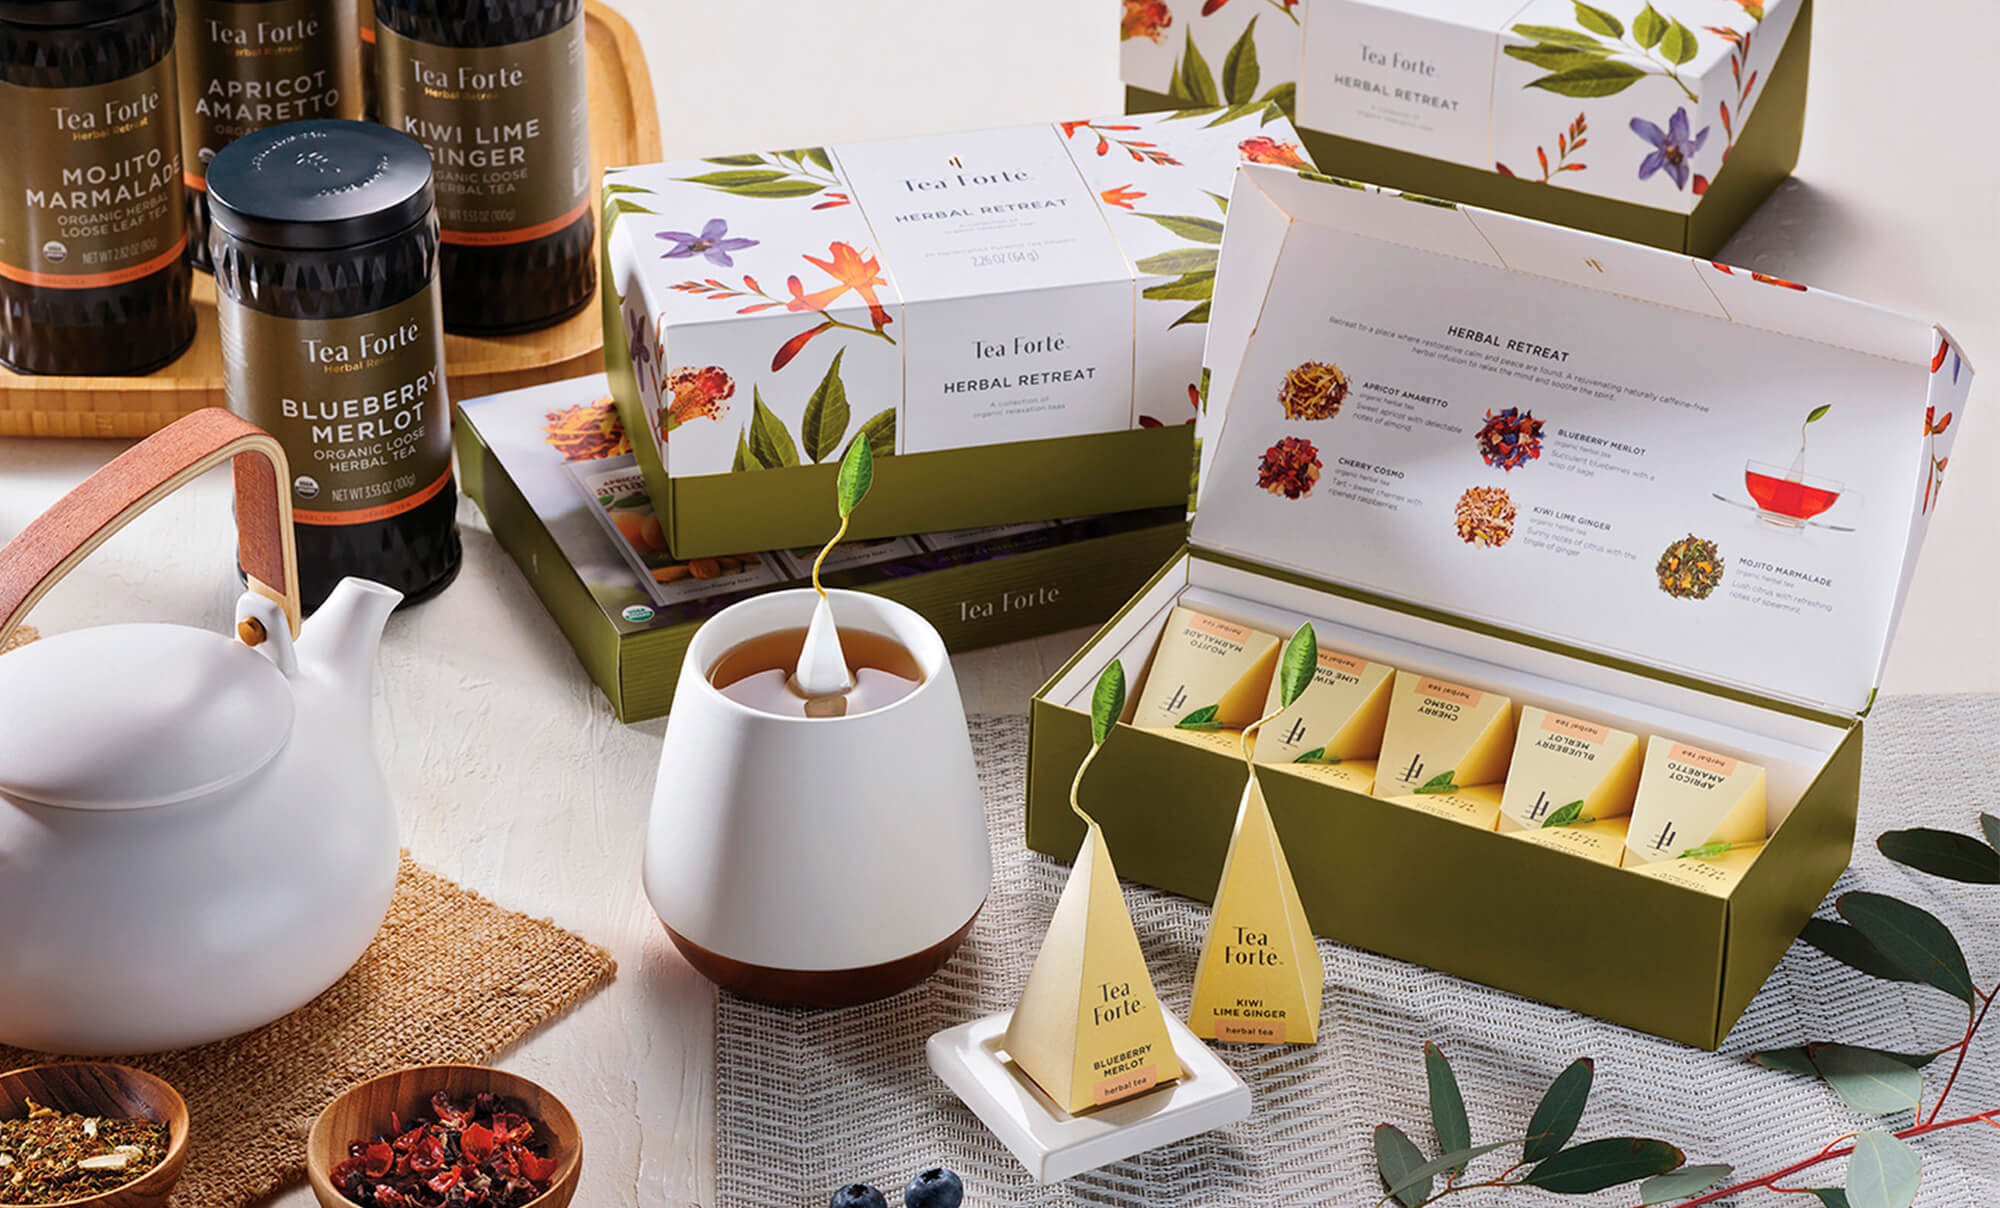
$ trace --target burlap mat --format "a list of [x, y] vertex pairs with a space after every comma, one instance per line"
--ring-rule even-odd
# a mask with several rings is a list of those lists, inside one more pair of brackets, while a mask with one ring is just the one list
[[[1829, 1140], [1875, 1122], [1850, 1113], [1819, 1083], [1749, 1065], [1745, 1053], [1814, 1038], [1917, 1051], [1962, 1035], [1964, 1010], [1939, 992], [1866, 979], [1797, 944], [1734, 1030], [1723, 1054], [1708, 1054], [1367, 952], [1319, 941], [1328, 976], [1319, 1046], [1217, 1048], [1250, 1085], [1256, 1106], [1249, 1121], [1049, 1186], [1039, 1186], [926, 1068], [922, 1045], [933, 1032], [1013, 1005], [1069, 869], [1022, 846], [1026, 719], [976, 718], [973, 728], [996, 863], [992, 893], [969, 942], [930, 983], [883, 1003], [837, 1012], [780, 1011], [723, 994], [717, 1016], [717, 1133], [719, 1208], [823, 1204], [832, 1189], [858, 1178], [878, 1184], [893, 1202], [911, 1172], [940, 1160], [962, 1172], [978, 1208], [1268, 1208], [1272, 1205], [1368, 1208], [1380, 1199], [1370, 1138], [1377, 1122], [1394, 1122], [1430, 1146], [1422, 1042], [1436, 1039], [1453, 1059], [1479, 1140], [1519, 1136], [1548, 1082], [1575, 1056], [1597, 1057], [1595, 1088], [1578, 1137], [1644, 1134], [1683, 1144], [1692, 1163], [1730, 1162], [1751, 1178], [1812, 1154]], [[1991, 767], [2000, 762], [2000, 696], [1886, 697], [1869, 721], [1859, 842], [1841, 889], [1865, 888], [1907, 897], [1942, 915], [1964, 943], [1975, 975], [1990, 982], [2000, 968], [2000, 889], [1943, 883], [1887, 863], [1871, 842], [1885, 828], [1924, 825], [1967, 831], [1994, 802]], [[1161, 998], [1184, 1019], [1208, 912], [1205, 906], [1127, 883], [1127, 898]], [[1919, 1208], [2000, 1206], [2000, 1130], [1972, 1126], [1918, 1142], [1924, 1164]], [[1950, 1101], [1966, 1113], [2000, 1107], [2000, 1030], [1989, 1026]], [[1531, 1191], [1454, 1194], [1453, 1208], [1629, 1207], [1638, 1197], [1629, 1189], [1596, 1197], [1554, 1197]], [[1839, 1186], [1843, 1169], [1836, 1162], [1791, 1185]], [[1560, 943], [1560, 920], [1549, 920], [1550, 943]], [[896, 893], [893, 875], [870, 891]]]
[[[167, 1080], [186, 1098], [190, 1111], [190, 1159], [171, 1202], [177, 1208], [238, 1208], [304, 1178], [304, 1138], [315, 1116], [334, 1096], [360, 1080], [413, 1064], [482, 1062], [559, 1014], [614, 976], [610, 954], [552, 923], [512, 912], [416, 864], [405, 855], [385, 925], [369, 949], [343, 979], [297, 1012], [249, 1034], [205, 1046], [128, 1061]], [[0, 1070], [60, 1059], [0, 1046]]]

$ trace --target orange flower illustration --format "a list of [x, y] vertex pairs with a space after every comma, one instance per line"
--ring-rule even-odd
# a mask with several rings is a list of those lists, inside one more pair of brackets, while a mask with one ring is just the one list
[[847, 242], [835, 242], [830, 245], [830, 261], [807, 255], [802, 258], [836, 279], [838, 286], [804, 296], [799, 278], [794, 275], [787, 280], [792, 299], [786, 309], [794, 311], [810, 310], [823, 312], [827, 305], [851, 289], [860, 295], [869, 305], [872, 320], [878, 331], [893, 321], [876, 294], [876, 287], [886, 284], [880, 273], [879, 259], [874, 256], [863, 257]]
[[697, 419], [719, 419], [727, 414], [726, 400], [735, 394], [736, 386], [730, 375], [717, 365], [700, 368], [680, 367], [669, 371], [665, 384], [670, 399], [662, 413], [660, 422], [662, 438], [682, 424]]
[[565, 462], [601, 459], [620, 455], [631, 451], [612, 398], [606, 397], [592, 403], [576, 405], [546, 413], [544, 427], [546, 443], [561, 453]]
[[1301, 155], [1299, 146], [1295, 143], [1278, 141], [1267, 136], [1260, 135], [1245, 139], [1239, 143], [1238, 150], [1244, 159], [1252, 163], [1273, 164], [1308, 170], [1312, 167]]
[[1148, 195], [1143, 192], [1134, 190], [1128, 185], [1122, 185], [1103, 191], [1100, 195], [1103, 203], [1133, 211], [1135, 201]]
[[[877, 255], [864, 255], [848, 243], [835, 241], [829, 245], [829, 260], [802, 254], [802, 258], [834, 279], [835, 284], [808, 294], [797, 274], [787, 278], [788, 299], [766, 292], [754, 278], [744, 275], [741, 290], [714, 279], [680, 282], [669, 288], [719, 301], [739, 301], [752, 298], [758, 299], [738, 308], [739, 315], [757, 313], [781, 306], [793, 313], [815, 313], [821, 316], [819, 324], [793, 337], [779, 348], [771, 364], [772, 372], [782, 370], [813, 338], [837, 327], [878, 337], [893, 345], [896, 341], [884, 330], [895, 320], [880, 300], [877, 289], [887, 285]], [[852, 290], [868, 304], [872, 328], [850, 324], [825, 313], [828, 307]]]
[[1124, 0], [1121, 28], [1121, 40], [1145, 38], [1162, 45], [1166, 36], [1165, 31], [1173, 25], [1173, 15], [1164, 0]]

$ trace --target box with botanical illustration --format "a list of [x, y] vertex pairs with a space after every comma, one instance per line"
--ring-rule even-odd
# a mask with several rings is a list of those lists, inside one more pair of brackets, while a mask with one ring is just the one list
[[1269, 166], [1240, 172], [1212, 302], [1191, 543], [1040, 693], [1033, 707], [1028, 842], [1055, 855], [1074, 847], [1059, 772], [1088, 740], [1089, 687], [1112, 658], [1135, 670], [1135, 707], [1097, 757], [1102, 823], [1127, 876], [1199, 897], [1212, 892], [1241, 786], [1240, 754], [1198, 737], [1239, 727], [1272, 679], [1250, 639], [1312, 625], [1328, 676], [1255, 739], [1264, 792], [1317, 932], [1703, 1047], [1716, 1047], [1849, 860], [1858, 798], [1860, 735], [1962, 422], [1973, 370], [1952, 338], [1935, 325], [1770, 276], [1496, 213]]
[[1201, 346], [1231, 177], [1240, 160], [1305, 165], [1295, 134], [1274, 104], [1225, 115], [1118, 117], [964, 134], [762, 152], [613, 170], [605, 178], [607, 368], [659, 513], [668, 547], [678, 556], [814, 542], [826, 529], [824, 484], [852, 440], [869, 440], [878, 473], [861, 537], [1023, 522], [1168, 503], [1185, 496], [1186, 425], [1195, 417]]
[[1701, 255], [1710, 255], [1790, 169], [1799, 145], [1809, 38], [1810, 0], [1420, 0], [1124, 0], [1121, 39], [1121, 75], [1143, 105], [1217, 105], [1225, 113], [1271, 100], [1286, 106], [1320, 161], [1350, 177], [1525, 214]]
[[[670, 552], [603, 374], [465, 401], [458, 406], [455, 431], [461, 482], [622, 721], [640, 720], [667, 712], [688, 641], [705, 618], [750, 594], [804, 583], [816, 551], [771, 551], [676, 558]], [[966, 649], [1093, 624], [1117, 606], [1179, 545], [1184, 535], [1184, 506], [1110, 516], [842, 543], [821, 576], [828, 586], [858, 587], [899, 600], [924, 614], [953, 649]]]

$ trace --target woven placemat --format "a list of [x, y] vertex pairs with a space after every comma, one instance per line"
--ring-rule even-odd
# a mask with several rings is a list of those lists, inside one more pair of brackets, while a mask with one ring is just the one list
[[[887, 1002], [833, 1012], [786, 1011], [722, 995], [717, 1016], [718, 1208], [824, 1204], [832, 1188], [859, 1178], [878, 1184], [893, 1202], [909, 1173], [940, 1160], [964, 1173], [975, 1208], [1220, 1208], [1319, 1205], [1367, 1208], [1380, 1198], [1371, 1144], [1374, 1125], [1392, 1121], [1431, 1146], [1421, 1045], [1435, 1039], [1454, 1060], [1478, 1140], [1520, 1135], [1546, 1084], [1575, 1056], [1597, 1057], [1596, 1085], [1579, 1137], [1644, 1134], [1683, 1144], [1692, 1162], [1730, 1162], [1752, 1177], [1810, 1155], [1831, 1139], [1867, 1125], [1819, 1083], [1750, 1066], [1745, 1053], [1812, 1040], [1840, 1040], [1909, 1052], [1962, 1035], [1964, 1010], [1939, 992], [1870, 980], [1796, 944], [1718, 1054], [1705, 1053], [1398, 961], [1320, 940], [1328, 977], [1317, 1047], [1216, 1047], [1251, 1087], [1256, 1106], [1249, 1121], [1052, 1185], [1040, 1186], [926, 1068], [922, 1046], [935, 1031], [1010, 1007], [1034, 957], [1069, 868], [1023, 847], [1026, 719], [975, 718], [973, 731], [996, 863], [993, 890], [970, 940], [936, 978]], [[2000, 696], [1886, 697], [1868, 722], [1860, 843], [1840, 890], [1863, 887], [1906, 897], [1939, 912], [1962, 938], [1974, 971], [2000, 971], [2000, 888], [1946, 884], [1887, 863], [1869, 841], [1885, 828], [1926, 825], [1964, 831], [1995, 806], [1989, 769], [2000, 760]], [[1127, 883], [1127, 898], [1162, 1001], [1184, 1019], [1208, 913], [1206, 906]], [[1920, 1208], [2000, 1205], [2000, 1129], [1965, 1128], [1918, 1143], [1925, 1163]], [[1951, 1101], [1967, 1113], [2000, 1107], [2000, 1029], [1988, 1029]], [[1631, 1189], [1592, 1197], [1555, 1197], [1524, 1190], [1454, 1195], [1447, 1203], [1472, 1208], [1584, 1205], [1630, 1208]], [[1840, 1165], [1818, 1169], [1803, 1185], [1839, 1185]], [[871, 891], [897, 892], [891, 877]]]
[[[615, 963], [606, 951], [551, 923], [507, 910], [410, 860], [406, 854], [385, 924], [361, 960], [334, 986], [295, 1013], [251, 1033], [197, 1048], [133, 1059], [127, 1063], [161, 1076], [182, 1093], [190, 1110], [190, 1158], [172, 1200], [174, 1208], [238, 1208], [304, 1178], [304, 1138], [314, 1118], [332, 1098], [358, 1081], [413, 1064], [482, 1062], [556, 1016], [614, 976]], [[0, 1070], [61, 1059], [0, 1046]]]

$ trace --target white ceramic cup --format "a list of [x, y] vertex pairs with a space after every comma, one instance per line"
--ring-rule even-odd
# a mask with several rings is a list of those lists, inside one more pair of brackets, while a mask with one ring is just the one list
[[727, 989], [774, 1003], [833, 1006], [881, 998], [920, 982], [941, 966], [968, 933], [990, 887], [991, 863], [983, 804], [961, 700], [944, 643], [932, 626], [908, 607], [867, 593], [828, 592], [840, 631], [866, 630], [891, 638], [912, 654], [924, 674], [916, 690], [882, 708], [847, 717], [810, 719], [772, 715], [727, 698], [712, 685], [708, 675], [724, 653], [754, 636], [807, 626], [817, 599], [810, 588], [759, 595], [729, 607], [705, 623], [689, 644], [669, 719], [654, 793], [644, 863], [646, 893], [677, 946], [697, 969]]

